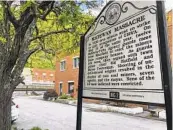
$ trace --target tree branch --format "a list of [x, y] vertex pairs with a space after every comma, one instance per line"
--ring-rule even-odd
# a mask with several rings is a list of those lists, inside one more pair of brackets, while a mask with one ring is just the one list
[[55, 51], [52, 49], [45, 49], [45, 44], [43, 39], [39, 38], [40, 44], [39, 44], [42, 51], [46, 53], [48, 53], [54, 55], [55, 55]]
[[41, 47], [39, 46], [35, 48], [28, 51], [28, 55], [30, 56], [31, 55], [37, 51], [41, 50]]
[[46, 16], [52, 11], [55, 1], [52, 1], [49, 6], [48, 9], [44, 12], [45, 13], [41, 15], [40, 17], [41, 18], [39, 19], [46, 20]]
[[44, 11], [48, 8], [46, 7], [52, 3], [52, 1], [43, 1], [40, 3], [41, 2], [36, 2], [39, 4], [38, 8], [43, 10]]
[[30, 42], [40, 38], [43, 38], [48, 36], [54, 34], [66, 33], [71, 32], [71, 29], [64, 29], [66, 30], [55, 31], [49, 32], [35, 37], [31, 39], [30, 38]]
[[39, 30], [36, 24], [35, 27], [37, 37], [39, 34]]
[[11, 86], [12, 90], [11, 91], [13, 92], [19, 84], [23, 82], [24, 78], [25, 77], [19, 77], [21, 76], [17, 77], [13, 80], [11, 82]]
[[13, 25], [16, 29], [19, 25], [16, 19], [12, 13], [10, 9], [10, 7], [8, 3], [9, 2], [3, 1], [5, 9], [4, 7], [5, 11], [5, 13], [6, 13], [9, 20]]
[[22, 53], [24, 54], [20, 55], [16, 63], [16, 64], [11, 73], [11, 80], [12, 78], [15, 82], [15, 78], [16, 80], [19, 76], [20, 77], [21, 74], [25, 65], [25, 64], [30, 56], [39, 49], [39, 47], [31, 50], [28, 50]]

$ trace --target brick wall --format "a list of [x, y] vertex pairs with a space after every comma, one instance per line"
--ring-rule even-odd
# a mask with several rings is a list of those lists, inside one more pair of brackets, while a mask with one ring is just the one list
[[[56, 62], [56, 66], [55, 81], [55, 88], [57, 93], [60, 94], [60, 91], [59, 84], [62, 83], [62, 89], [63, 93], [69, 94], [68, 93], [68, 83], [73, 82], [74, 82], [74, 95], [75, 99], [77, 96], [78, 80], [78, 73], [79, 69], [78, 68], [74, 68], [73, 65], [73, 58], [79, 55], [71, 55], [73, 56], [68, 56], [64, 57], [64, 59], [61, 60]], [[65, 70], [63, 71], [60, 70], [60, 62], [63, 60], [66, 62], [65, 65]]]
[[172, 15], [173, 11], [171, 9], [167, 14], [166, 16], [167, 20], [167, 26], [168, 36], [168, 40], [170, 52], [170, 56], [172, 65], [173, 65], [172, 56], [172, 41], [173, 43], [172, 38], [173, 34], [172, 33], [173, 30], [172, 25], [173, 19], [172, 21], [173, 17], [172, 18], [173, 13]]
[[33, 68], [32, 71], [32, 80], [36, 82], [54, 82], [55, 80], [55, 71], [54, 70], [42, 69]]

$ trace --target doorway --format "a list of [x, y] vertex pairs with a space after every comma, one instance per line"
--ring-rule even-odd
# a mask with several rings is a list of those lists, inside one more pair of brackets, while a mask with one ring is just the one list
[[62, 83], [59, 83], [59, 88], [60, 96], [61, 96], [63, 91], [62, 90], [62, 86], [63, 88]]
[[68, 82], [68, 94], [73, 94], [74, 92], [74, 82]]

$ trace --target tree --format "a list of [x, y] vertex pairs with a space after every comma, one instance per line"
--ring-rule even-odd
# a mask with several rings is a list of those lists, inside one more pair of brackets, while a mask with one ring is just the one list
[[[65, 50], [69, 52], [78, 46], [80, 35], [82, 35], [88, 27], [92, 20], [86, 18], [85, 14], [82, 13], [82, 9], [94, 7], [97, 5], [97, 2], [77, 1], [57, 1], [59, 2], [51, 1], [22, 1], [18, 2], [8, 1], [2, 1], [0, 4], [0, 25], [1, 29], [0, 34], [0, 130], [11, 130], [11, 100], [12, 94], [15, 89], [17, 85], [23, 81], [21, 74], [26, 63], [29, 57], [36, 52], [42, 50], [47, 53], [56, 55]], [[53, 42], [53, 44], [57, 46], [55, 50], [52, 49], [52, 43], [51, 41], [55, 41], [55, 38], [57, 42]]]
[[[27, 62], [26, 66], [29, 67], [44, 68], [55, 69], [55, 61], [66, 55], [73, 53], [79, 52], [79, 41], [81, 34], [85, 33], [85, 32], [88, 28], [88, 27], [92, 22], [94, 18], [94, 17], [88, 14], [81, 13], [80, 8], [78, 7], [73, 8], [73, 9], [66, 6], [67, 8], [61, 14], [57, 16], [52, 13], [48, 16], [47, 15], [47, 20], [43, 22], [38, 22], [37, 26], [41, 32], [45, 31], [49, 31], [53, 29], [68, 27], [72, 25], [75, 29], [76, 30], [72, 32], [74, 33], [64, 33], [60, 35], [50, 35], [45, 38], [41, 40], [37, 40], [37, 43], [41, 41], [41, 44], [44, 49], [44, 51], [39, 51], [30, 57]], [[74, 13], [70, 13], [68, 12], [72, 12], [72, 9]], [[51, 43], [51, 44], [48, 43], [52, 42]], [[35, 60], [38, 59], [40, 60]]]
[[30, 56], [25, 66], [25, 67], [32, 68], [48, 69], [56, 70], [55, 69], [55, 65], [56, 57], [54, 55], [46, 53], [47, 52], [41, 51], [37, 51], [39, 52], [36, 52], [32, 55]]
[[[60, 35], [50, 35], [43, 39], [38, 39], [36, 40], [36, 44], [41, 43], [42, 46], [44, 51], [39, 51], [30, 57], [26, 65], [27, 67], [48, 68], [55, 69], [55, 59], [58, 59], [65, 55], [67, 55], [73, 53], [79, 52], [79, 41], [81, 34], [83, 34], [93, 20], [94, 17], [90, 15], [86, 14], [80, 12], [79, 7], [77, 7], [73, 12], [75, 13], [68, 13], [72, 10], [69, 8], [65, 9], [65, 10], [62, 14], [57, 16], [52, 13], [48, 16], [46, 21], [37, 23], [37, 27], [39, 28], [39, 31], [43, 32], [49, 31], [53, 29], [61, 28], [68, 27], [72, 25], [75, 30], [73, 33], [64, 33]], [[40, 60], [35, 60], [38, 59]]]

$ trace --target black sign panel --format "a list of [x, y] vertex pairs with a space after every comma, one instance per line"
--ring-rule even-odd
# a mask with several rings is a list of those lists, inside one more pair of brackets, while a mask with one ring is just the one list
[[109, 96], [110, 94], [110, 98], [117, 99], [121, 98], [118, 96], [120, 95], [119, 92], [110, 92]]

